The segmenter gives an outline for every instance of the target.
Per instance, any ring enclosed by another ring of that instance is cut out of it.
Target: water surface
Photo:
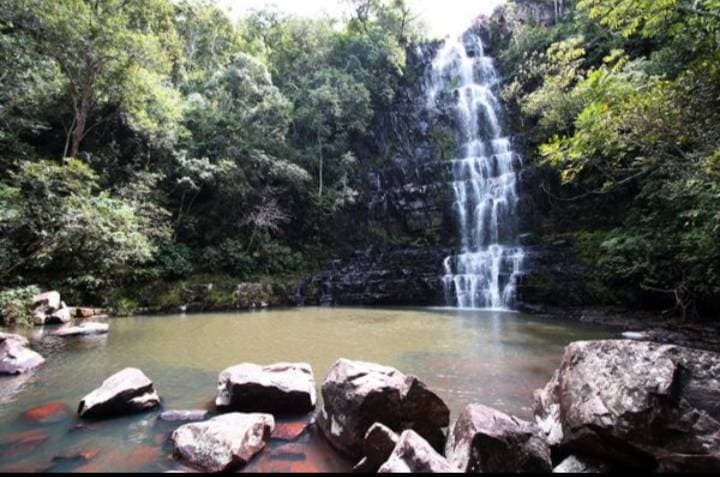
[[[274,311],[140,317],[112,320],[108,336],[67,339],[53,338],[35,330],[30,333],[34,347],[46,357],[47,363],[30,377],[0,378],[0,470],[99,471],[160,471],[179,468],[165,439],[175,426],[156,422],[157,412],[98,422],[82,422],[72,415],[53,423],[40,424],[23,417],[25,410],[52,402],[64,403],[74,411],[83,396],[101,384],[105,378],[125,367],[139,367],[153,380],[167,410],[206,407],[213,400],[218,372],[226,367],[246,361],[265,364],[281,361],[302,361],[311,363],[319,386],[331,364],[340,357],[386,364],[418,376],[449,404],[453,420],[465,403],[479,402],[525,418],[531,415],[532,391],[546,383],[559,362],[564,346],[572,341],[610,336],[603,328],[571,322],[537,319],[514,313],[445,309],[300,308]],[[348,463],[337,457],[315,433],[309,432],[293,443],[274,442],[249,469],[265,471],[302,470],[348,470]],[[80,451],[89,452],[90,460],[76,456]]]

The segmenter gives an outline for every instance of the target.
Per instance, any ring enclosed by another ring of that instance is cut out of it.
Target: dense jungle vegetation
[[[3,0],[0,7],[0,241],[0,280],[5,288],[41,283],[74,292],[78,299],[120,300],[123,289],[137,283],[177,279],[195,274],[229,275],[237,279],[296,272],[307,267],[317,253],[333,243],[332,224],[334,215],[357,196],[353,186],[357,144],[372,132],[374,114],[389,107],[405,64],[405,46],[417,39],[405,2],[355,2],[351,20],[294,18],[273,10],[259,11],[234,21],[211,1],[129,0]]]
[[[553,18],[541,25],[514,21],[512,14],[531,2],[518,0],[509,4],[504,15],[496,16],[492,27],[501,44],[498,56],[505,78],[503,96],[534,163],[549,167],[558,173],[563,187],[558,195],[548,190],[553,206],[553,216],[546,226],[552,234],[569,234],[578,245],[579,252],[597,271],[601,280],[610,288],[647,305],[667,298],[685,318],[717,313],[720,290],[720,0],[590,0],[545,2],[554,8]],[[513,27],[510,35],[502,32],[508,25]]]
[[[391,108],[407,72],[406,51],[427,37],[404,0],[351,0],[349,19],[292,17],[270,9],[233,19],[208,0],[0,0],[0,290],[0,307],[19,302],[38,286],[59,288],[75,300],[133,308],[127,290],[199,276],[224,276],[236,281],[308,272],[329,256],[347,234],[334,225],[357,198],[361,162],[369,158],[379,116]],[[531,163],[556,171],[561,187],[547,187],[554,209],[543,233],[572,236],[609,289],[632,290],[649,297],[668,296],[684,316],[715,311],[720,294],[720,0],[512,0],[486,22],[504,79],[503,96]],[[554,15],[546,20],[529,19],[518,14],[530,4],[549,6]]]

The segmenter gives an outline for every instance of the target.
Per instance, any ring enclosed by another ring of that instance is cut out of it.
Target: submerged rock
[[[550,450],[539,428],[531,423],[479,404],[472,404],[465,407],[450,432],[445,453],[449,461],[456,467],[465,472],[474,473],[494,473],[515,472],[541,473],[552,471]]]
[[[109,332],[109,325],[105,323],[91,322],[84,322],[77,326],[66,326],[57,330],[53,333],[55,336],[66,337],[75,336],[92,335],[105,334]]]
[[[310,412],[314,409],[316,401],[315,383],[311,366],[305,363],[280,363],[267,366],[261,366],[249,363],[244,363],[227,369],[219,374],[218,390],[216,405],[220,410],[252,412],[266,412],[274,414],[302,414]]]
[[[314,421],[306,419],[292,421],[276,422],[274,432],[273,430],[272,438],[284,441],[293,441],[297,439],[308,430]]]
[[[720,471],[720,354],[671,345],[623,340],[574,342],[566,347],[561,366],[547,386],[534,394],[536,419],[551,444],[559,447],[563,453],[580,453],[630,467],[661,471]]]
[[[146,411],[159,405],[159,397],[154,388],[152,381],[138,369],[132,368],[126,368],[105,380],[100,388],[93,391],[82,399],[78,408],[79,416],[85,418],[98,418]]]
[[[72,411],[69,406],[61,402],[52,402],[44,405],[33,408],[26,411],[21,415],[24,420],[36,423],[45,424],[56,423],[67,419],[72,415]]]
[[[406,376],[396,369],[375,364],[341,359],[333,364],[322,386],[323,407],[318,418],[319,428],[332,445],[342,452],[356,459],[362,457],[363,441],[368,430],[374,423],[381,423],[396,432],[413,429],[439,449],[444,445],[444,429],[449,423],[449,409],[441,399],[414,376]]]
[[[161,413],[158,418],[159,420],[167,422],[192,422],[203,421],[207,419],[209,415],[209,411],[205,410],[169,410]]]
[[[0,337],[0,375],[13,375],[26,373],[34,369],[43,364],[45,360],[41,355],[27,347],[28,341],[22,336],[3,333]]]
[[[224,472],[236,469],[244,465],[251,460],[254,455],[261,451],[269,440],[274,427],[274,418],[268,414],[256,414],[230,413],[221,415],[204,422],[185,424],[173,432],[171,439],[174,444],[174,451],[177,456],[192,465],[208,472]]]
[[[393,450],[389,459],[379,468],[378,473],[455,473],[459,471],[455,468],[441,455],[435,451],[429,443],[412,430],[407,430],[402,433],[397,444]]]
[[[22,432],[12,433],[4,436],[0,438],[0,463],[4,459],[11,459],[30,454],[34,452],[36,448],[48,441],[50,437],[48,433],[44,430],[31,430]]]
[[[376,473],[379,469],[390,457],[399,440],[399,436],[389,428],[379,423],[375,423],[370,428],[365,436],[363,444],[363,459],[355,465],[352,472],[359,473]]]

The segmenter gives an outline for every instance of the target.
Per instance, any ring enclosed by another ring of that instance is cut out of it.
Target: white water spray
[[[513,152],[509,139],[503,135],[499,118],[500,104],[494,90],[498,82],[497,74],[492,58],[485,56],[481,38],[467,34],[455,39],[448,39],[436,55],[432,65],[432,86],[429,93],[429,107],[434,108],[442,95],[452,95],[462,142],[462,157],[452,161],[453,186],[455,199],[454,207],[460,230],[460,252],[444,259],[444,274],[443,279],[447,304],[461,308],[482,308],[505,309],[512,307],[515,299],[516,284],[524,256],[522,248],[515,245],[515,212],[518,201],[516,190],[518,156]]]

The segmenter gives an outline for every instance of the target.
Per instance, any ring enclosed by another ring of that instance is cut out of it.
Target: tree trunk
[[[323,191],[323,162],[322,141],[321,139],[318,135],[319,157],[319,197],[322,197]]]
[[[77,109],[76,107],[74,123],[75,125],[72,131],[72,137],[71,146],[69,154],[69,157],[76,157],[79,152],[80,145],[84,137],[86,127],[88,111],[88,106],[89,102],[87,98],[83,96]]]

